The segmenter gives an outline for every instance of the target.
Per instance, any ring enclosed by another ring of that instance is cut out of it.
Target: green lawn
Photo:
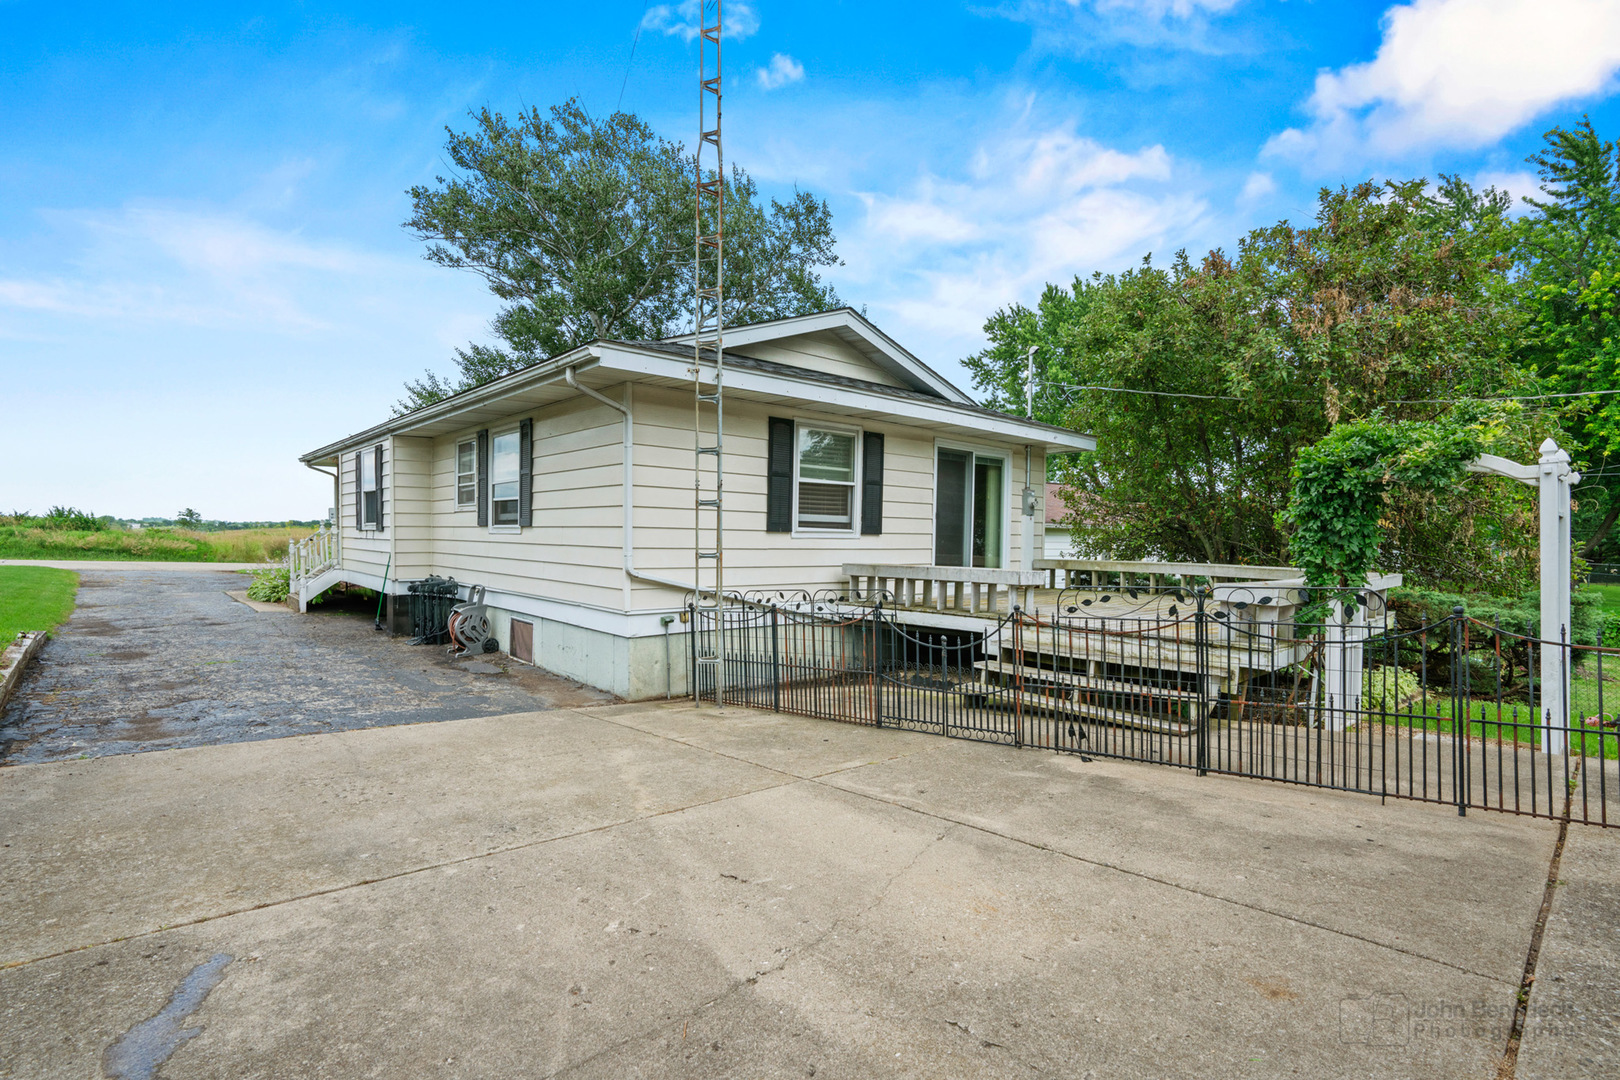
[[[1524,746],[1540,746],[1541,733],[1535,713],[1525,703],[1503,702],[1499,708],[1494,699],[1474,698],[1467,703],[1468,735],[1477,740]],[[1378,721],[1388,726],[1452,735],[1463,726],[1455,715],[1450,696],[1431,696],[1410,701],[1395,714],[1387,714]],[[1620,734],[1596,728],[1589,731],[1570,733],[1570,753],[1612,760],[1620,758]],[[1596,681],[1577,677],[1572,684],[1572,726],[1580,727],[1587,716],[1596,714]],[[1605,716],[1614,717],[1620,698],[1611,698],[1606,687],[1603,705]]]
[[[45,567],[0,566],[0,646],[8,644],[20,633],[26,631],[52,631],[69,617],[74,607],[79,578],[75,572]]]
[[[1602,598],[1601,609],[1605,614],[1620,614],[1620,584],[1587,583],[1581,586],[1581,591],[1588,591],[1596,593]]]

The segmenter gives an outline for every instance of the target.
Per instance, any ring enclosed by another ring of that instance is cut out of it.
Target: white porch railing
[[[961,567],[905,565],[846,564],[841,568],[849,581],[849,593],[852,600],[867,601],[888,595],[896,606],[911,608],[930,607],[945,613],[1006,615],[1015,604],[1027,611],[1033,610],[1035,590],[1046,582],[1046,572]]]
[[[1124,584],[1121,575],[1148,576],[1152,586],[1161,585],[1163,577],[1202,577],[1213,583],[1238,583],[1303,578],[1304,570],[1290,567],[1172,562],[1072,559],[1036,559],[1032,565],[1045,577],[1044,587],[1057,589],[1114,586]]]
[[[303,539],[289,539],[287,564],[289,573],[289,592],[303,600],[303,585],[339,565],[341,554],[340,530],[332,526],[322,526],[317,532]]]

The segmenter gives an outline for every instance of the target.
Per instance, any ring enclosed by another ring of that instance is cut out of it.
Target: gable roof
[[[880,333],[856,313],[843,309],[823,315],[840,317],[820,324],[821,314],[726,330],[727,391],[749,400],[799,402],[836,409],[854,419],[889,421],[963,437],[987,435],[1038,445],[1051,454],[1095,449],[1094,437],[981,406],[898,347],[909,367],[882,366],[882,372],[905,371],[904,387],[748,355],[737,341],[746,332],[791,324],[791,331],[754,334],[756,344],[801,335],[807,323],[822,331],[842,325],[862,327]],[[684,345],[679,338],[656,342],[596,341],[382,422],[299,457],[306,463],[327,462],[339,453],[392,434],[437,436],[460,431],[576,395],[566,384],[567,372],[597,389],[628,381],[691,389],[692,335],[686,335]]]
[[[909,388],[959,403],[972,404],[972,398],[936,372],[852,308],[844,307],[814,314],[725,327],[723,340],[726,353],[736,349],[746,353],[748,346],[809,334],[828,334],[853,349],[867,360]],[[663,339],[660,344],[692,344],[695,334],[685,334]]]

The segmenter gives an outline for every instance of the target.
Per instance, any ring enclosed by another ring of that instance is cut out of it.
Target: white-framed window
[[[461,510],[476,509],[477,499],[476,452],[476,440],[470,439],[458,443],[456,449],[456,509]]]
[[[519,430],[514,430],[494,436],[491,443],[490,489],[490,525],[492,529],[515,530],[519,527],[520,471],[520,456],[521,442]]]
[[[795,454],[794,531],[830,533],[853,533],[857,526],[857,482],[859,474],[860,435],[858,431],[802,423],[797,426]]]
[[[361,528],[367,530],[375,530],[380,526],[381,488],[379,463],[380,447],[360,451],[360,472]]]

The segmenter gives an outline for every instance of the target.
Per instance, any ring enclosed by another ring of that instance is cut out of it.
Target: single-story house
[[[300,460],[332,476],[337,521],[318,558],[300,561],[293,582],[302,602],[340,581],[401,595],[409,581],[435,575],[486,588],[495,639],[514,656],[633,700],[685,689],[684,643],[668,650],[667,634],[682,635],[695,564],[693,345],[689,337],[645,342],[597,341],[312,450]],[[841,310],[726,329],[724,386],[725,584],[727,594],[845,588],[851,564],[961,568],[999,588],[1044,555],[1042,489],[1049,455],[1094,449],[1089,436],[982,407],[856,312]]]
[[[1074,553],[1071,541],[1071,529],[1069,524],[1070,508],[1062,496],[1062,485],[1055,482],[1048,482],[1045,487],[1044,516],[1044,558],[1049,560],[1074,558]]]

